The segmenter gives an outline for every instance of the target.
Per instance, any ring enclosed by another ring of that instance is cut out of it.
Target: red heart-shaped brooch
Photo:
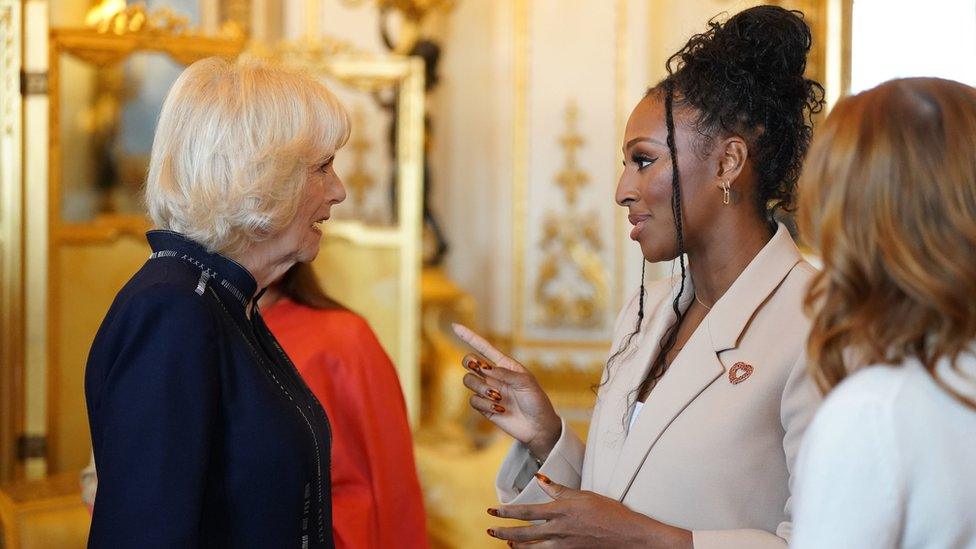
[[[743,362],[736,362],[730,370],[728,375],[729,381],[733,384],[738,384],[750,377],[754,369],[750,364]]]

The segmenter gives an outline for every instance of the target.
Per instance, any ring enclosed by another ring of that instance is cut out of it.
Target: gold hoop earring
[[[723,204],[729,205],[731,201],[730,190],[730,185],[728,181],[723,181],[722,187],[723,191]]]

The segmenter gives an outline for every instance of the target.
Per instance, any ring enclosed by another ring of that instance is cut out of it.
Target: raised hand
[[[461,364],[470,371],[463,377],[463,384],[473,392],[469,400],[471,406],[512,437],[526,445],[534,457],[545,460],[561,434],[561,422],[548,397],[532,374],[521,364],[497,350],[483,338],[464,326],[454,324],[455,334],[477,352],[465,356]]]

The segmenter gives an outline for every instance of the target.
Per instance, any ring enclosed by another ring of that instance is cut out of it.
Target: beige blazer
[[[627,425],[637,388],[658,351],[661,335],[674,319],[671,302],[678,289],[679,276],[659,281],[647,287],[644,324],[626,354],[619,356],[605,376],[591,420],[586,446],[563,422],[563,433],[540,471],[563,485],[589,490],[620,500],[630,508],[660,521],[693,531],[695,548],[745,548],[786,547],[790,530],[790,480],[802,436],[821,399],[805,370],[805,344],[810,324],[802,309],[802,297],[815,269],[805,261],[783,225],[706,316],[657,385],[628,434]],[[496,485],[502,503],[530,503],[550,500],[531,479],[537,467],[524,446],[516,443],[501,466]],[[639,303],[635,295],[617,318],[613,350],[634,328]],[[733,385],[729,373],[739,361],[752,366],[752,375]],[[688,278],[681,306],[686,309],[695,293]]]

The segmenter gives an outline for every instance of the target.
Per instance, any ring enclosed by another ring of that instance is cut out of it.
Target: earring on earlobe
[[[725,205],[729,205],[731,200],[730,199],[730,184],[727,180],[722,182],[723,196],[723,202]]]

